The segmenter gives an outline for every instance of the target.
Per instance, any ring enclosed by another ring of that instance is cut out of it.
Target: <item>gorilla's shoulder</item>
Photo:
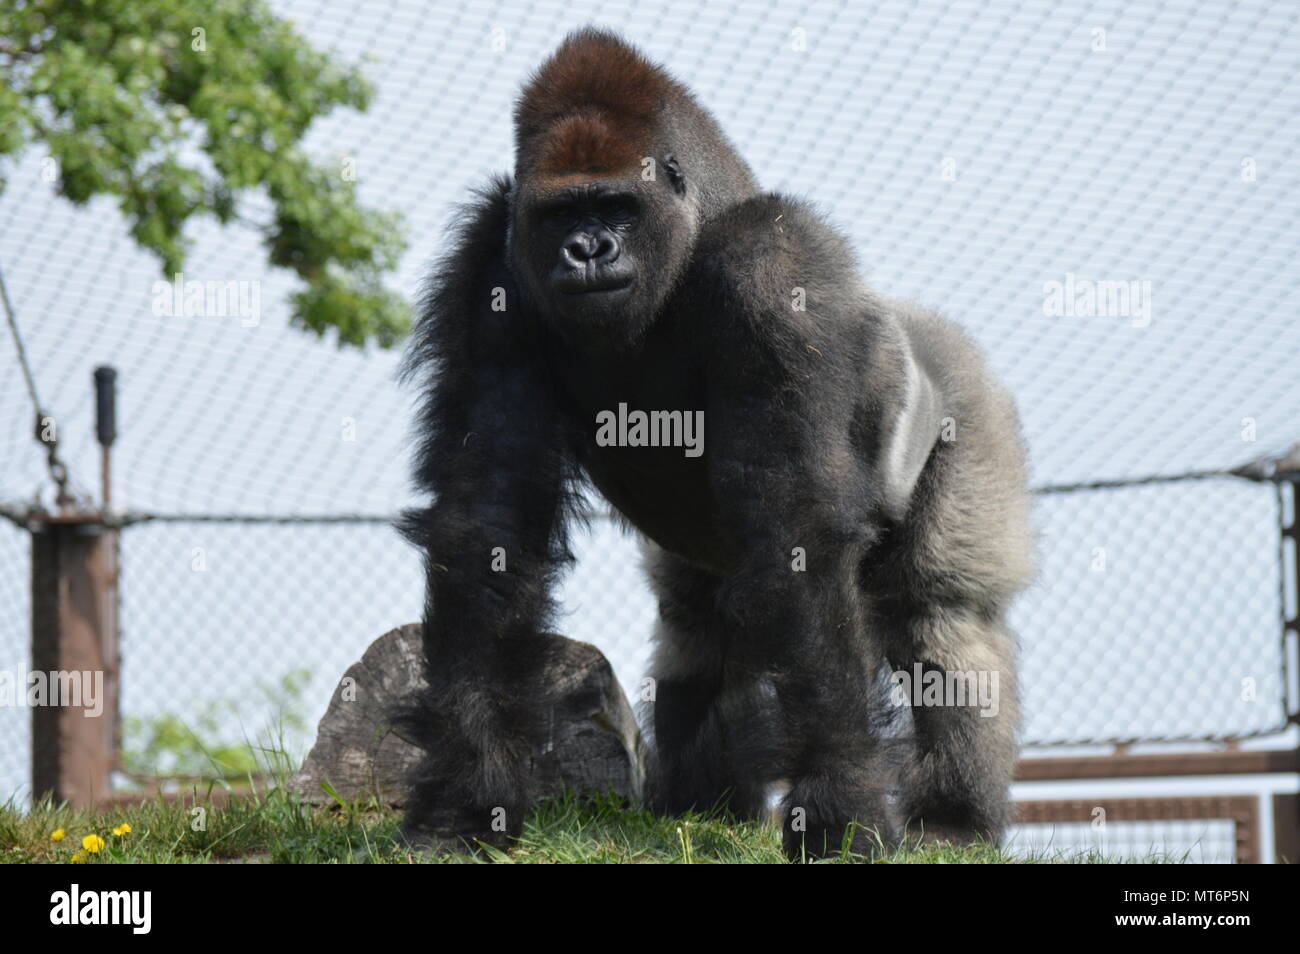
[[[775,193],[764,193],[732,205],[707,222],[702,229],[698,247],[701,254],[716,255],[733,262],[762,261],[769,265],[787,261],[795,267],[818,263],[824,267],[854,269],[855,263],[847,240],[806,200]]]
[[[475,275],[486,267],[500,265],[506,253],[504,241],[508,228],[512,179],[498,174],[473,191],[471,197],[457,206],[450,220],[443,252],[426,277],[425,288],[426,298],[444,289],[451,290],[464,284],[466,275]]]
[[[824,320],[861,320],[866,291],[848,240],[806,201],[770,192],[735,204],[704,224],[696,244],[690,274],[693,287],[716,305],[739,312],[766,325],[779,318],[781,324],[801,324],[795,316],[809,312]],[[792,311],[792,296],[801,300],[804,306]]]
[[[427,273],[423,286],[424,311],[436,299],[451,295],[486,270],[500,266],[506,254],[505,241],[509,218],[509,199],[513,181],[507,176],[499,175],[473,191],[472,196],[457,207],[450,220],[442,253]]]
[[[509,329],[504,312],[483,307],[496,287],[515,291],[511,274],[505,260],[511,179],[498,175],[480,188],[456,210],[448,227],[445,248],[426,274],[421,286],[417,316],[403,365],[403,375],[413,375],[419,367],[436,368],[443,355],[465,350],[472,332],[487,342],[483,347],[500,347]]]
[[[480,242],[492,243],[496,252],[500,254],[503,250],[495,247],[500,237],[505,234],[509,218],[509,199],[513,184],[510,177],[503,175],[495,175],[482,186],[473,190],[472,197],[458,208],[458,214],[453,216],[451,230],[456,241],[452,243],[452,247],[462,247]],[[471,254],[480,250],[471,248]]]

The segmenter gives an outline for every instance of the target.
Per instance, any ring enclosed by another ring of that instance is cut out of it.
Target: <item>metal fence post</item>
[[[109,518],[111,495],[111,448],[116,436],[116,370],[106,365],[95,369],[96,437],[101,447],[102,509],[73,509],[71,496],[60,492],[58,513],[29,512],[27,524],[32,540],[32,669],[45,688],[45,697],[32,713],[32,785],[34,798],[48,796],[82,807],[92,806],[112,794],[111,772],[118,767],[120,740],[119,686],[119,531]]]
[[[99,513],[71,513],[33,517],[32,524],[32,670],[45,683],[47,697],[32,709],[32,780],[35,799],[47,795],[85,808],[108,796],[117,755],[119,657],[118,634],[118,531],[104,525]]]

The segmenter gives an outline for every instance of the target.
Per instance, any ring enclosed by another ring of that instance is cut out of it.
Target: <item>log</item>
[[[326,783],[346,802],[373,800],[400,808],[408,795],[407,775],[424,753],[388,724],[387,718],[393,703],[425,685],[420,648],[421,625],[408,623],[379,637],[343,675],[319,724],[314,745],[287,787],[308,804],[335,805]],[[557,688],[558,705],[545,714],[548,728],[546,743],[532,753],[529,767],[540,798],[571,792],[577,795],[615,793],[638,805],[642,798],[644,747],[632,709],[605,656],[594,646],[553,634],[543,634],[556,644],[548,654],[546,681]]]

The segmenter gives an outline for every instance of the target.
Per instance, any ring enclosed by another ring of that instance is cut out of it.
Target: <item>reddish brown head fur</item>
[[[615,174],[635,167],[649,152],[662,105],[674,92],[677,84],[661,69],[648,61],[634,48],[613,34],[594,29],[585,29],[570,35],[532,77],[515,109],[515,122],[519,155],[528,159],[531,173],[551,178],[574,174]]]

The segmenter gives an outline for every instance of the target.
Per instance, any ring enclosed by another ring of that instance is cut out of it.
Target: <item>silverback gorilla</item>
[[[566,531],[588,480],[646,541],[648,573],[660,602],[648,727],[654,754],[646,790],[660,812],[725,807],[742,817],[778,817],[791,858],[917,839],[997,839],[1006,822],[1018,723],[1012,637],[1003,617],[1030,575],[1032,558],[1022,444],[1015,408],[961,330],[927,310],[880,297],[863,284],[846,241],[804,202],[760,190],[749,168],[691,92],[615,35],[589,28],[572,34],[531,79],[515,107],[515,177],[492,182],[464,212],[428,287],[406,369],[426,377],[415,476],[433,504],[404,516],[403,531],[424,550],[428,580],[423,644],[429,686],[400,713],[400,725],[431,757],[417,770],[402,832],[412,843],[445,848],[517,835],[530,802],[527,761],[554,695],[541,678],[554,579],[570,559]],[[913,705],[906,759],[886,759],[880,714],[890,707],[887,672],[955,687],[961,678],[991,678],[998,705],[945,697]],[[699,446],[683,446],[681,422],[703,422]]]

